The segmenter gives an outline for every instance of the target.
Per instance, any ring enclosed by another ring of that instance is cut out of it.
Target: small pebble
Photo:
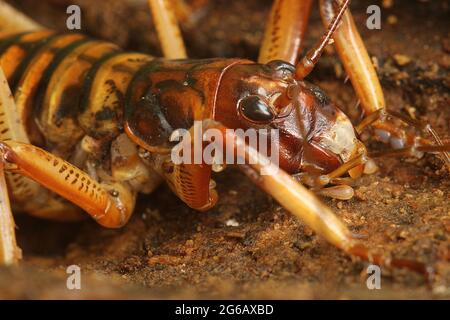
[[[392,8],[394,4],[394,0],[383,0],[382,3],[382,7],[386,9]]]
[[[394,15],[389,15],[387,18],[387,20],[388,24],[393,25],[397,24],[398,20],[398,18]]]
[[[225,226],[238,227],[239,225],[239,223],[234,219],[230,219],[228,220],[227,220],[225,224],[227,225]]]
[[[400,66],[404,66],[410,63],[411,62],[411,58],[408,56],[401,54],[396,54],[393,56],[396,63]]]
[[[402,230],[399,234],[398,237],[403,239],[407,239],[408,237],[408,232],[406,230]]]
[[[187,240],[185,244],[187,248],[188,247],[193,247],[194,243],[195,242],[191,239],[190,239],[188,240]]]

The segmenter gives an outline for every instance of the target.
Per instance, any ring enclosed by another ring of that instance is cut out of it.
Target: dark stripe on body
[[[63,60],[75,50],[79,47],[84,44],[93,41],[90,39],[81,39],[73,42],[65,47],[58,50],[54,57],[52,62],[49,65],[44,72],[37,89],[36,96],[34,100],[32,113],[33,117],[37,117],[40,110],[41,110],[42,106],[49,83],[54,72]]]
[[[27,52],[27,56],[21,61],[19,65],[15,70],[12,76],[9,84],[13,92],[17,91],[17,86],[24,72],[38,52],[49,43],[53,40],[59,37],[62,34],[54,34],[40,40],[36,43],[30,43],[30,48],[25,49]]]
[[[104,64],[111,59],[119,55],[124,53],[120,48],[114,51],[106,54],[94,63],[86,74],[82,87],[81,94],[79,110],[82,112],[86,111],[88,105],[93,83],[97,73],[103,64]]]
[[[0,56],[5,52],[6,52],[9,47],[19,42],[22,37],[23,36],[29,33],[25,32],[25,33],[15,34],[0,41]]]

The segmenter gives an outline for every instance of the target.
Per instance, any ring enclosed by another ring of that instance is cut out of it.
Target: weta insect
[[[386,109],[382,90],[371,62],[348,9],[349,1],[320,0],[321,14],[327,29],[323,37],[302,59],[298,59],[312,2],[308,0],[275,0],[258,62],[241,59],[187,60],[184,47],[168,1],[149,0],[166,60],[144,54],[125,52],[111,43],[96,41],[75,33],[61,34],[46,30],[2,36],[0,40],[0,61],[5,75],[0,72],[0,166],[1,208],[0,263],[15,263],[20,256],[14,237],[14,226],[8,200],[7,185],[12,196],[14,206],[40,217],[65,220],[77,219],[87,213],[103,226],[113,228],[123,226],[132,214],[137,192],[149,193],[165,180],[176,195],[191,208],[204,211],[215,205],[218,197],[211,180],[212,165],[187,163],[175,164],[171,159],[171,135],[178,128],[192,130],[194,121],[203,121],[204,128],[214,128],[221,132],[225,141],[232,141],[222,153],[231,153],[247,142],[227,129],[279,129],[279,170],[273,175],[262,175],[260,171],[270,166],[256,149],[248,145],[243,156],[247,162],[239,166],[245,174],[286,208],[332,244],[348,253],[376,263],[409,268],[426,273],[426,266],[414,261],[395,259],[373,253],[354,239],[348,229],[314,194],[298,182],[306,183],[317,193],[342,199],[350,199],[354,190],[345,182],[374,171],[374,164],[357,134],[370,127],[379,139],[391,143],[395,150],[384,153],[419,157],[425,152],[440,153],[450,168],[449,149],[429,126],[424,127],[432,134],[433,142],[422,137],[409,134],[389,122],[390,113]],[[332,38],[367,117],[355,128],[348,118],[320,89],[304,80],[314,67]],[[15,95],[13,100],[5,80]]]

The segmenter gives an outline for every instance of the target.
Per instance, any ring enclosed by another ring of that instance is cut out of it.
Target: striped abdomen
[[[124,99],[129,83],[138,69],[154,58],[144,54],[124,52],[115,45],[107,42],[93,40],[80,34],[70,33],[58,33],[45,30],[36,32],[4,36],[0,36],[0,63],[5,73],[14,96],[20,117],[31,143],[41,146],[63,155],[69,153],[85,134],[95,138],[116,137],[122,130]]]
[[[0,105],[0,141],[12,140],[41,147],[85,171],[95,181],[115,181],[131,192],[150,192],[159,182],[162,176],[183,201],[196,208],[203,208],[212,201],[209,192],[210,167],[181,165],[174,168],[170,163],[170,150],[175,143],[169,140],[174,130],[181,128],[188,129],[192,127],[195,120],[214,119],[219,86],[224,72],[234,65],[250,61],[235,59],[174,60],[157,59],[145,54],[124,52],[114,44],[90,39],[80,34],[70,33],[61,34],[46,30],[29,33],[0,36],[0,62],[12,91],[16,104],[16,110],[10,110]],[[53,200],[35,182],[11,172],[7,178],[16,204],[19,208],[40,216],[59,216],[62,200]],[[138,153],[138,146],[153,154],[156,161],[143,162]],[[15,121],[2,121],[2,114],[6,115]],[[52,169],[60,163],[51,162]],[[53,173],[54,178],[64,172]],[[71,183],[79,182],[76,177]]]

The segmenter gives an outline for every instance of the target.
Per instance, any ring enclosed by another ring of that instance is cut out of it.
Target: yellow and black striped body
[[[151,95],[157,99],[151,108],[163,113],[162,117],[174,128],[189,128],[194,121],[214,116],[215,97],[222,73],[229,67],[245,60],[229,59],[182,60],[172,60],[156,59],[149,55],[139,53],[125,52],[112,43],[94,40],[77,33],[60,33],[44,30],[35,32],[4,36],[0,35],[0,62],[15,98],[18,110],[32,144],[62,152],[69,151],[85,134],[95,138],[115,137],[122,132],[124,121],[136,118],[136,111],[141,114],[147,110],[136,106]],[[128,119],[123,119],[127,104],[129,109]],[[182,111],[181,115],[173,111]]]
[[[0,61],[14,96],[20,117],[31,143],[62,155],[69,153],[84,135],[88,135],[97,138],[117,136],[121,130],[125,95],[128,85],[136,71],[143,65],[152,60],[151,56],[135,53],[126,53],[113,44],[90,39],[80,34],[70,33],[59,34],[51,31],[40,31],[31,33],[8,36],[0,39]]]
[[[158,59],[146,54],[127,52],[110,43],[91,39],[83,35],[75,33],[57,33],[53,31],[44,30],[28,33],[9,35],[0,35],[0,64],[4,71],[15,99],[19,121],[27,138],[20,142],[31,143],[67,160],[87,171],[86,158],[95,158],[99,167],[110,176],[126,180],[125,168],[118,168],[115,175],[111,149],[124,133],[135,143],[154,154],[166,154],[170,147],[169,138],[173,130],[180,128],[189,129],[195,120],[214,119],[217,92],[223,73],[231,66],[249,61],[234,59],[185,60],[172,60]],[[200,208],[210,201],[209,196],[210,167],[187,167],[182,165],[166,172],[161,168],[152,168],[161,174],[182,200],[194,207]],[[101,146],[90,154],[80,156],[79,152],[85,140],[93,141]],[[3,127],[0,118],[0,141],[12,140],[5,132],[12,128]]]

